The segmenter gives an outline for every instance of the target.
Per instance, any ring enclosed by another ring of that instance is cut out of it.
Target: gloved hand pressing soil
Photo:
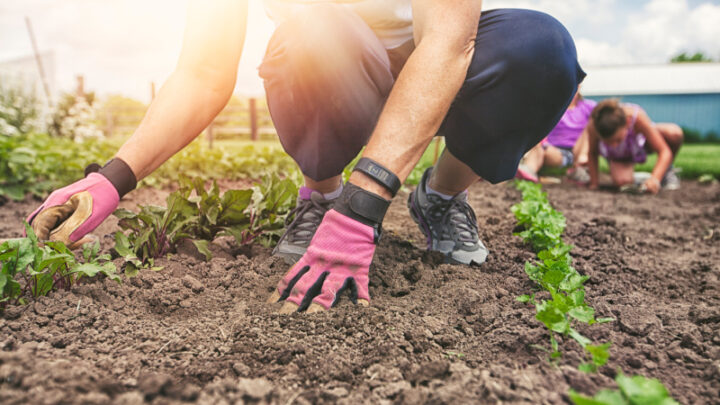
[[[28,216],[26,220],[30,225],[40,240],[62,241],[71,249],[75,249],[92,240],[87,234],[93,230],[117,208],[119,200],[123,195],[135,188],[136,184],[136,178],[127,164],[121,160],[116,158],[101,168],[97,165],[91,165],[86,170],[86,177],[68,186],[54,191],[41,206]]]
[[[286,301],[279,313],[301,312],[306,311],[310,313],[327,310],[336,305],[343,292],[349,292],[351,301],[361,305],[369,305],[368,275],[377,242],[379,238],[382,220],[390,202],[377,195],[364,190],[348,182],[332,209],[326,213],[305,254],[288,272],[279,283],[277,290],[269,297],[269,302]]]

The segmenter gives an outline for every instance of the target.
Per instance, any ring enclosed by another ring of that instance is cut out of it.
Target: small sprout
[[[466,356],[465,355],[465,354],[459,352],[451,351],[446,351],[445,354],[447,358],[455,358],[460,359]]]

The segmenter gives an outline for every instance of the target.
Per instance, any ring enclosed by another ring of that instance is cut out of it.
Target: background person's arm
[[[414,32],[416,47],[403,68],[391,93],[363,155],[380,163],[398,176],[402,182],[407,177],[436,133],[464,81],[474,53],[483,51],[474,48],[481,11],[481,0],[456,0],[451,2],[436,0],[413,0]],[[363,188],[389,199],[391,195],[387,190],[359,172],[354,172],[349,181]]]
[[[599,184],[599,172],[598,165],[599,153],[598,148],[599,136],[594,128],[593,120],[590,120],[586,128],[588,135],[588,166],[590,178],[589,187],[591,189],[597,189]]]
[[[659,191],[661,182],[673,159],[672,151],[660,133],[645,112],[640,112],[635,125],[635,130],[645,135],[647,141],[652,149],[657,152],[658,156],[657,161],[652,171],[652,179],[648,179],[645,184],[650,192],[655,193]]]
[[[237,75],[237,68],[245,38],[248,7],[247,0],[191,0],[188,10],[188,15],[182,50],[176,69],[162,87],[136,131],[120,149],[116,155],[130,166],[138,181],[145,177],[198,136],[224,107],[232,95]]]

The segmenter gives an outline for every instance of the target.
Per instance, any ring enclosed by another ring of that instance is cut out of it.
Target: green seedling
[[[466,356],[465,355],[465,354],[459,352],[453,351],[447,351],[446,350],[445,355],[447,358],[453,358],[460,359]]]
[[[94,277],[101,274],[120,283],[120,279],[116,272],[116,267],[110,260],[109,255],[99,255],[99,242],[83,245],[82,260],[77,260],[74,254],[61,242],[47,242],[41,246],[31,227],[25,223],[27,237],[8,240],[0,245],[0,308],[4,308],[8,303],[19,304],[25,303],[28,296],[35,298],[46,295],[54,289],[68,289],[84,277]]]
[[[167,207],[141,206],[138,213],[123,209],[116,210],[115,214],[119,219],[119,226],[125,231],[116,233],[114,250],[119,256],[124,258],[126,274],[133,275],[141,268],[152,267],[155,260],[174,250],[179,242],[184,239],[191,241],[208,260],[212,257],[208,244],[218,236],[232,236],[240,246],[258,242],[268,247],[278,240],[284,227],[286,218],[294,207],[297,188],[293,180],[269,176],[262,182],[249,189],[229,190],[221,194],[216,182],[206,191],[203,178],[192,179],[181,175],[181,188],[167,197]]]
[[[711,174],[704,174],[698,177],[698,182],[702,184],[718,183],[717,182],[719,181]]]
[[[630,377],[626,376],[620,371],[615,380],[618,386],[618,390],[600,390],[593,398],[586,397],[570,389],[569,395],[572,401],[576,405],[679,405],[679,403],[672,398],[664,385],[658,379],[651,379],[638,375]]]

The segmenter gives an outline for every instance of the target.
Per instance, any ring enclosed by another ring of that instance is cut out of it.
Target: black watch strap
[[[371,159],[363,157],[357,163],[353,170],[362,172],[390,191],[393,197],[396,195],[401,186],[401,183],[398,177],[393,173],[377,162]]]
[[[344,215],[375,229],[375,244],[379,240],[381,232],[381,225],[384,217],[391,202],[378,195],[363,189],[349,182],[345,184],[341,194],[332,206],[334,210]]]
[[[106,177],[115,188],[121,198],[126,194],[136,188],[137,184],[137,180],[131,168],[122,160],[118,158],[113,158],[101,167],[98,163],[93,163],[87,166],[85,170],[85,175],[96,172]]]

